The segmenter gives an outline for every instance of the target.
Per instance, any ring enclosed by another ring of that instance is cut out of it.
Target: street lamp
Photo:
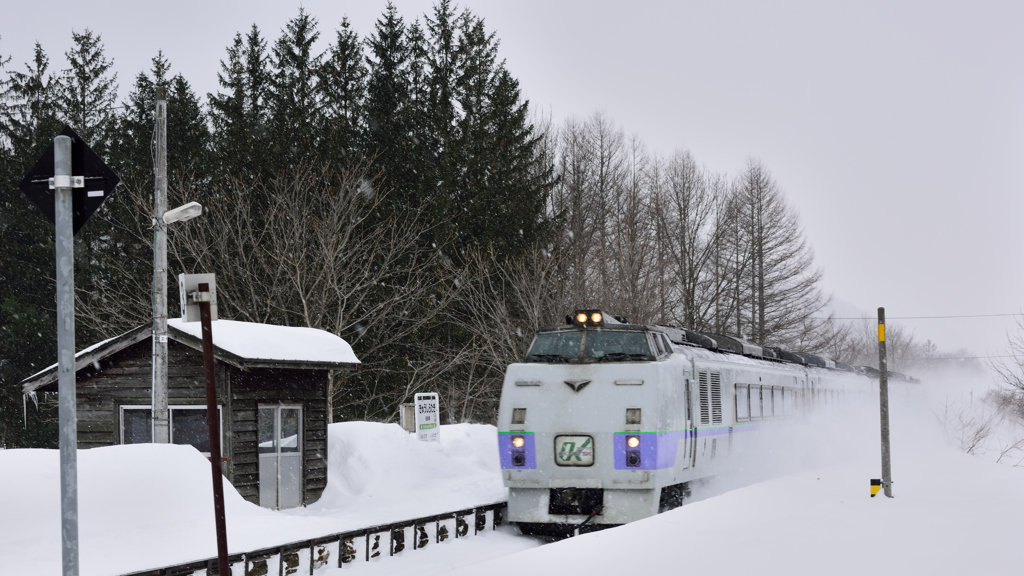
[[[190,220],[202,214],[202,205],[193,201],[172,210],[165,212],[162,218],[165,224],[171,224],[177,222],[182,222]]]

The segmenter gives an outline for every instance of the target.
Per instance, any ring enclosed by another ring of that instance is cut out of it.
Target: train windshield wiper
[[[533,359],[537,359],[549,361],[553,361],[568,362],[570,359],[564,356],[556,354],[531,354],[526,358]]]
[[[650,359],[649,355],[641,353],[610,352],[599,358],[600,361],[607,360],[638,359]]]

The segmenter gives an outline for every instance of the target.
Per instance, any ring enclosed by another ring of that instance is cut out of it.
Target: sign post
[[[54,157],[56,256],[57,330],[58,356],[59,433],[62,534],[62,563],[64,574],[77,576],[79,572],[77,482],[77,424],[74,326],[74,264],[72,222],[71,152],[72,142],[68,136],[57,136],[54,141]]]
[[[416,431],[418,439],[422,441],[439,442],[439,417],[438,394],[434,393],[419,393],[415,395],[415,415]]]
[[[73,237],[119,182],[119,178],[92,151],[71,128],[66,127],[18,186],[55,226],[59,425],[62,555],[62,572],[64,576],[77,576],[79,572],[77,476],[77,429],[74,319],[74,260]]]
[[[218,575],[229,575],[223,483],[219,422],[217,405],[215,364],[212,337],[212,321],[216,319],[216,303],[215,280],[213,274],[200,274],[192,275],[180,274],[179,279],[179,290],[187,297],[182,299],[182,322],[191,322],[197,320],[191,312],[198,308],[201,325],[206,391],[208,427],[218,553]]]

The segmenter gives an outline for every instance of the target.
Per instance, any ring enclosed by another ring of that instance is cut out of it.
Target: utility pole
[[[167,113],[166,90],[164,86],[157,86],[156,91],[155,113],[156,121],[154,138],[155,142],[155,184],[153,221],[154,235],[153,247],[154,257],[152,377],[152,416],[153,422],[152,437],[153,443],[169,443],[169,434],[167,366],[168,354],[167,331],[167,226],[163,217],[167,209]]]
[[[72,139],[64,134],[54,139],[54,177],[55,199],[57,313],[60,483],[61,495],[62,564],[63,576],[79,576],[77,484],[77,433],[74,307],[73,203],[72,190]]]
[[[885,314],[884,307],[878,307],[879,370],[881,437],[882,471],[882,485],[885,496],[892,498],[890,452],[889,405],[888,400],[887,367],[885,336]]]

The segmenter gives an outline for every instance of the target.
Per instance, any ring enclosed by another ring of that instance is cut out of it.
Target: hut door
[[[300,406],[269,405],[260,405],[258,416],[259,440],[259,468],[260,506],[280,509],[300,506],[303,502],[302,431],[302,410]]]

